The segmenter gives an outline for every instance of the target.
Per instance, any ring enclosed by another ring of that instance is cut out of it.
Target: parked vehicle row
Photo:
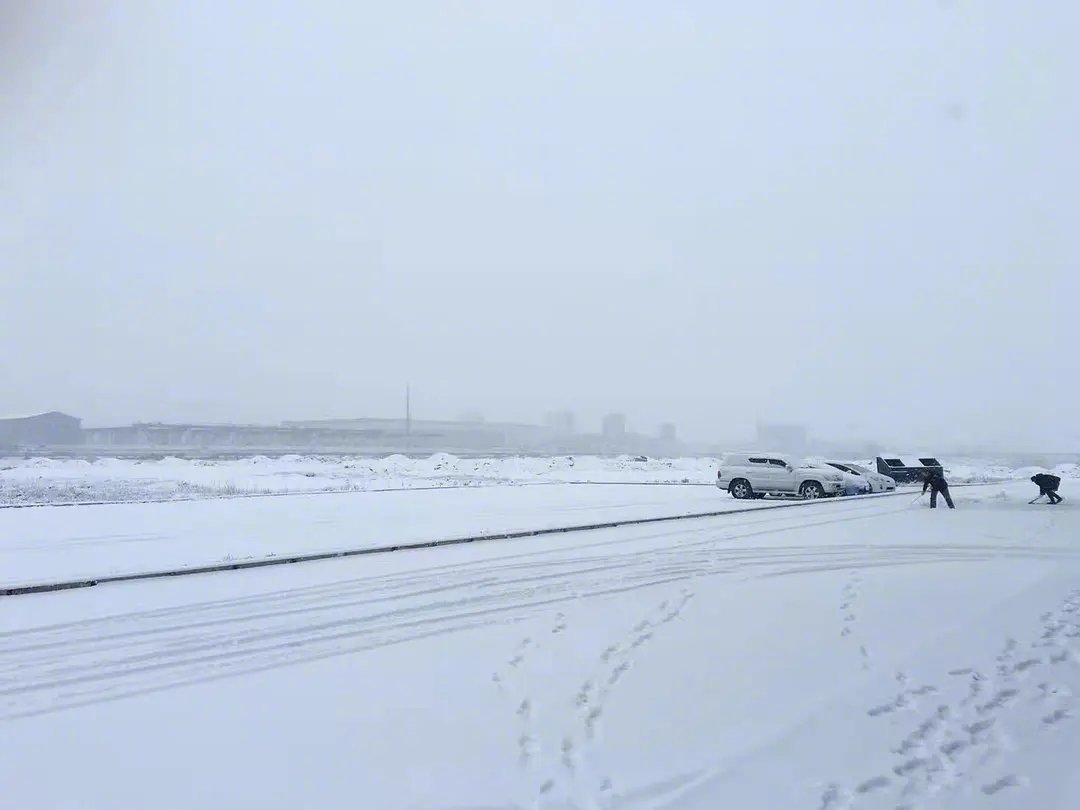
[[[807,462],[778,454],[740,454],[727,454],[722,460],[718,471],[717,486],[738,499],[762,498],[767,495],[792,497],[796,496],[808,499],[837,496],[844,493],[844,481],[842,473],[838,470],[809,466]]]
[[[898,483],[893,478],[871,470],[864,466],[848,462],[837,462],[829,461],[829,465],[860,478],[868,485],[871,493],[894,491]]]
[[[759,499],[767,496],[811,499],[892,491],[896,489],[896,481],[859,465],[846,462],[815,462],[799,459],[783,454],[755,453],[732,453],[724,456],[718,469],[716,486],[738,499]]]

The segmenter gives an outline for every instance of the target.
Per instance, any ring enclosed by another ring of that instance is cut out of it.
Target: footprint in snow
[[[575,705],[579,708],[583,708],[589,705],[590,701],[590,696],[594,687],[593,681],[586,681],[582,686],[575,699]]]
[[[519,764],[522,769],[528,769],[536,749],[536,741],[534,737],[526,733],[521,735],[518,740]]]
[[[602,707],[598,706],[591,709],[588,713],[584,721],[587,739],[591,741],[595,738],[598,724],[603,715],[603,711]]]
[[[941,753],[951,758],[955,755],[960,753],[970,747],[971,743],[964,740],[953,740],[943,744],[940,748]]]
[[[616,667],[614,669],[608,679],[608,685],[611,686],[618,682],[621,678],[630,668],[630,662],[622,662]]]
[[[562,739],[561,750],[561,761],[563,766],[571,775],[575,773],[576,769],[575,752],[575,744],[571,738],[567,737]]]
[[[838,810],[844,799],[841,793],[840,788],[837,784],[829,784],[822,794],[819,810]]]
[[[1042,724],[1049,726],[1053,726],[1065,720],[1069,719],[1071,715],[1069,711],[1065,709],[1059,709],[1042,718]]]
[[[1059,665],[1067,662],[1071,659],[1071,654],[1069,650],[1063,650],[1052,655],[1049,660],[1052,665]]]
[[[532,639],[528,637],[520,642],[518,646],[517,651],[513,657],[508,661],[508,665],[513,668],[518,668],[525,659],[525,654],[532,644]]]
[[[1042,663],[1041,659],[1035,658],[1030,658],[1019,662],[1013,666],[1013,673],[1024,673],[1034,668]]]
[[[1073,697],[1073,693],[1067,686],[1054,684],[1047,682],[1038,684],[1039,695],[1035,698],[1038,702],[1060,697],[1065,698]]]
[[[925,768],[929,763],[929,759],[922,757],[914,757],[899,765],[893,768],[893,772],[898,776],[905,776],[921,768]]]
[[[975,708],[979,714],[984,714],[998,710],[1004,707],[1014,698],[1019,694],[1019,690],[1012,688],[1000,690],[987,702]]]
[[[992,718],[988,718],[983,720],[972,723],[964,727],[964,730],[973,738],[977,737],[989,730],[994,726],[996,721]]]
[[[871,717],[877,717],[891,713],[896,711],[897,707],[895,703],[889,703],[873,707],[866,712]]]
[[[1011,787],[1016,787],[1020,785],[1020,781],[1018,777],[1010,774],[984,786],[981,789],[984,794],[988,796],[994,795],[1002,791]]]
[[[890,784],[889,778],[885,776],[877,776],[862,783],[855,788],[857,793],[863,795],[877,791],[886,787]]]

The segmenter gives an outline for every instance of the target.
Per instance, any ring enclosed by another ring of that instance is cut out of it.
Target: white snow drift
[[[429,458],[414,459],[399,455],[382,458],[305,456],[257,457],[235,460],[188,460],[173,458],[159,460],[95,459],[0,459],[0,504],[118,502],[314,492],[576,482],[713,484],[719,460],[712,458],[653,459],[582,457],[525,457],[464,459],[440,453]],[[962,460],[946,462],[952,482],[990,482],[1029,477],[1035,470],[1013,470],[992,461]],[[1057,472],[1063,478],[1080,477],[1080,469],[1074,464],[1061,466]]]

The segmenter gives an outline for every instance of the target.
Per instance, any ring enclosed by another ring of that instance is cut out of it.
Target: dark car
[[[877,472],[895,479],[898,484],[920,482],[928,472],[934,471],[944,474],[943,466],[936,458],[930,457],[920,458],[913,460],[896,457],[889,457],[877,456],[876,461]]]

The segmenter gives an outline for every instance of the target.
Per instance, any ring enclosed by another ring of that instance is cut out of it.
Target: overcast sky
[[[0,2],[0,413],[61,409],[95,423],[141,420],[256,420],[398,414],[406,381],[413,382],[416,416],[446,417],[477,410],[489,419],[538,420],[550,409],[573,409],[588,429],[608,410],[625,411],[632,427],[650,432],[669,419],[686,435],[708,439],[748,438],[758,418],[806,423],[819,436],[1049,450],[1079,450],[1077,349],[1080,344],[1080,93],[1080,5],[1043,0],[876,3],[853,0],[545,2],[401,0],[397,2]]]

